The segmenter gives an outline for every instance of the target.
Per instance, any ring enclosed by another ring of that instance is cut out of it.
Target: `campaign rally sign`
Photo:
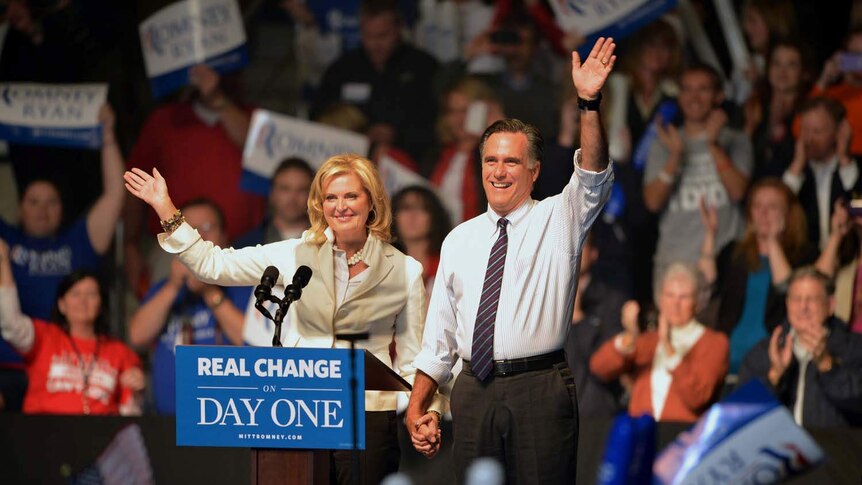
[[[582,58],[588,54],[599,36],[610,37],[620,39],[632,33],[642,26],[658,17],[666,11],[675,6],[677,0],[550,0],[557,22],[564,31],[575,31],[587,39],[578,50]]]
[[[102,130],[98,119],[99,111],[106,100],[108,88],[106,84],[48,84],[26,83],[0,83],[0,139],[13,143],[80,148],[99,148],[102,143]]]
[[[683,433],[660,454],[653,466],[653,484],[660,485],[691,483],[726,483],[765,484],[778,483],[789,477],[800,475],[824,460],[823,451],[805,430],[796,424],[788,410],[778,402],[760,382],[755,380],[748,382],[722,401],[712,406],[689,431]]]
[[[360,350],[356,352],[357,391],[351,399],[350,385],[351,371],[348,349],[332,349],[208,346],[177,346],[176,353],[177,414],[176,419],[177,446],[190,446],[322,449],[352,449],[352,404],[357,404],[359,449],[365,448],[364,394],[364,358]]]
[[[367,137],[350,131],[274,113],[266,110],[256,110],[253,115],[243,154],[243,174],[240,185],[243,189],[262,194],[267,195],[270,189],[270,178],[280,162],[286,158],[297,157],[305,160],[316,170],[331,156],[343,153],[355,153],[366,157],[370,142]]]
[[[147,74],[150,80],[153,97],[161,97],[189,83],[189,68],[198,64],[205,63],[218,72],[223,73],[232,71],[247,65],[248,57],[242,17],[236,0],[187,0],[166,6],[140,24],[139,31]]]

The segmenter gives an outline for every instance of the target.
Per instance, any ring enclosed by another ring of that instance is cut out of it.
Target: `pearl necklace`
[[[363,250],[361,249],[358,251],[352,256],[347,260],[347,264],[349,267],[357,264],[363,260]]]

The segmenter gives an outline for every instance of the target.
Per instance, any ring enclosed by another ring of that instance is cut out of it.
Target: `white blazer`
[[[326,230],[327,241],[318,246],[305,241],[306,233],[300,238],[240,249],[220,248],[202,239],[195,229],[185,223],[170,235],[163,233],[158,238],[163,249],[174,254],[202,281],[225,286],[256,286],[266,266],[276,266],[280,274],[278,283],[286,286],[299,266],[308,265],[314,272],[300,300],[292,304],[288,317],[290,322],[282,339],[284,347],[345,348],[350,344],[333,339],[336,333],[370,332],[369,340],[357,343],[358,347],[366,349],[411,383],[415,375],[414,358],[419,351],[424,327],[425,295],[421,264],[400,252],[392,246],[369,235],[364,260],[370,273],[360,285],[340,306],[336,306],[333,245],[332,231]],[[396,410],[396,392],[366,391],[366,411]],[[446,404],[438,394],[431,408],[442,412],[446,411]],[[388,348],[393,338],[396,343],[396,357],[393,363]]]

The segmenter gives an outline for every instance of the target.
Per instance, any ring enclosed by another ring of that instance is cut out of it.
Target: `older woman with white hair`
[[[656,302],[659,312],[657,329],[642,333],[638,331],[637,320],[640,309],[635,301],[626,302],[622,310],[623,325],[626,330],[604,344],[591,358],[590,367],[595,376],[607,381],[617,379],[624,374],[630,374],[634,380],[628,409],[631,416],[651,415],[658,421],[694,422],[711,403],[721,386],[728,368],[729,343],[725,335],[707,328],[695,319],[695,315],[705,301],[705,282],[699,271],[692,266],[682,263],[673,263],[665,270],[656,293]]]

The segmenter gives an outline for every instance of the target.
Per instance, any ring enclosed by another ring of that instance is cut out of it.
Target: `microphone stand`
[[[272,347],[282,347],[281,336],[282,323],[286,315],[291,304],[295,301],[300,299],[302,293],[302,289],[296,285],[291,284],[286,287],[283,300],[271,294],[266,295],[261,301],[256,302],[255,308],[265,316],[274,322],[275,328],[272,343]],[[263,300],[278,304],[278,307],[274,318],[270,313],[263,305]]]
[[[359,457],[359,452],[358,443],[359,439],[358,428],[358,405],[356,396],[358,389],[358,383],[356,375],[356,365],[355,358],[356,342],[362,340],[366,340],[370,337],[368,331],[363,333],[345,334],[336,334],[335,338],[339,340],[348,341],[350,344],[350,352],[349,356],[351,373],[351,377],[349,382],[351,393],[352,437],[353,442],[352,451],[352,481],[355,485],[360,482]]]

